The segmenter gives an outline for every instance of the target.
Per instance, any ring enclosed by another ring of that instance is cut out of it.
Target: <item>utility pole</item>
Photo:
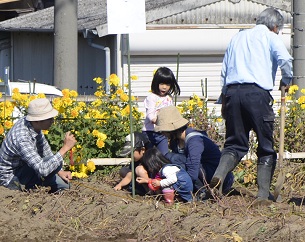
[[[78,77],[77,73],[78,69],[78,41],[77,18],[77,0],[55,0],[54,11],[54,85],[62,89],[67,88],[71,90],[77,90],[78,84]]]
[[[299,89],[297,93],[298,98],[301,95],[300,90],[305,88],[305,0],[292,0],[293,26],[292,30],[293,34],[293,59],[294,57],[293,65],[293,69],[294,75],[293,84],[298,85]]]

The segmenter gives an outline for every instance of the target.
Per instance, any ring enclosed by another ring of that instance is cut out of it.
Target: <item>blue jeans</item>
[[[218,163],[214,165],[209,163],[202,163],[198,169],[202,169],[202,172],[199,172],[199,176],[197,180],[193,181],[194,190],[194,194],[195,193],[205,185],[203,183],[205,178],[208,184],[209,184],[216,170]],[[185,155],[176,153],[169,152],[165,157],[171,161],[171,163],[176,164],[180,166],[185,170],[187,171],[186,162],[187,160]],[[225,179],[223,186],[223,192],[225,193],[229,192],[234,182],[234,176],[232,172],[229,172]]]
[[[67,189],[71,186],[63,180],[57,175],[58,171],[60,171],[61,167],[54,171],[49,175],[46,177],[42,178],[37,175],[33,169],[28,166],[29,165],[24,164],[23,166],[18,169],[15,173],[13,178],[6,188],[8,188],[12,190],[22,190],[23,186],[26,190],[31,189],[35,189],[37,185],[38,186],[43,186],[48,187],[48,186],[52,187],[50,192],[55,192],[59,190],[62,190]]]
[[[177,174],[177,181],[174,185],[173,183],[173,188],[177,191],[181,198],[189,202],[193,200],[193,195],[192,197],[193,189],[193,184],[191,179],[187,172],[182,168],[180,166],[180,170]]]
[[[157,149],[164,155],[165,155],[169,152],[168,145],[168,141],[167,137],[163,135],[160,133],[152,131],[142,131],[148,138],[150,142],[151,143],[149,148],[156,146]]]

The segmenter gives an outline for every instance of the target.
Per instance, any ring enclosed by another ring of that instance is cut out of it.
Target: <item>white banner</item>
[[[145,32],[146,28],[145,5],[145,0],[107,0],[107,12],[108,30],[108,34],[123,34],[136,33]]]

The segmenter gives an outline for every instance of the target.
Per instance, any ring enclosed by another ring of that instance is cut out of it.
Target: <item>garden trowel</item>
[[[285,119],[285,86],[281,86],[281,98],[280,117],[280,131],[279,150],[278,164],[279,172],[278,177],[275,185],[274,192],[274,201],[277,201],[278,198],[281,190],[283,187],[284,182],[285,178],[285,174],[283,165],[284,145],[284,139]]]

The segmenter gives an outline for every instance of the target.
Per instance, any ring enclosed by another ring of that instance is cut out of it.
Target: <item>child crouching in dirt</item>
[[[145,152],[150,144],[149,140],[145,134],[138,132],[133,132],[133,138],[134,144],[132,147],[130,136],[129,134],[126,138],[126,141],[123,148],[120,153],[120,157],[126,157],[130,155],[133,149],[134,161],[134,173],[132,170],[131,164],[128,166],[122,167],[119,173],[122,179],[113,189],[117,191],[120,190],[124,187],[127,187],[131,192],[132,186],[132,173],[137,177],[141,177],[145,179],[149,179],[147,172],[141,164],[142,159]],[[145,195],[149,190],[147,184],[143,184],[135,183],[135,193],[139,195]]]
[[[169,188],[172,188],[172,196],[174,196],[174,191],[176,191],[184,201],[191,202],[193,199],[192,193],[193,189],[193,184],[191,178],[185,170],[178,165],[171,163],[158,149],[154,147],[146,151],[143,157],[142,162],[143,167],[147,170],[151,177],[159,177],[163,180],[153,179],[152,182],[152,186],[157,187],[161,186],[162,192],[166,201],[169,203],[173,203],[174,197],[167,199],[168,195]],[[141,177],[137,177],[137,182],[142,184],[145,183],[149,183],[150,181],[149,179]]]

